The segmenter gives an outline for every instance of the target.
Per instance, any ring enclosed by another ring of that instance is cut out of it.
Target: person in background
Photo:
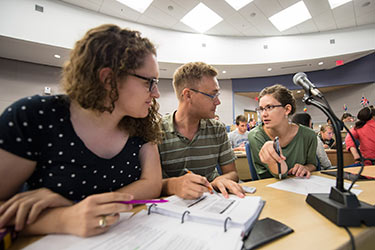
[[[325,149],[334,149],[335,147],[335,141],[333,138],[334,134],[333,127],[330,125],[322,125],[320,129],[320,131],[318,135],[320,139],[323,143],[325,145],[323,145]]]
[[[343,113],[342,118],[341,116],[341,121],[346,122],[354,122],[355,120],[353,116],[349,113]]]
[[[214,119],[220,121],[220,119],[219,115],[215,114]]]
[[[15,225],[15,230],[30,234],[47,234],[51,233],[72,234],[85,237],[100,234],[109,230],[119,219],[119,213],[129,211],[133,206],[117,202],[159,197],[162,185],[160,160],[156,143],[162,138],[159,124],[158,105],[155,99],[160,96],[157,85],[159,73],[155,47],[147,38],[142,37],[139,32],[108,24],[91,29],[75,45],[70,55],[70,59],[64,65],[62,82],[66,95],[42,96],[36,95],[21,99],[6,109],[0,117],[0,175],[2,179],[0,183],[0,200],[5,201],[0,208],[0,228],[9,225]],[[15,194],[26,181],[30,191]]]
[[[326,152],[325,151],[323,144],[319,137],[317,135],[317,147],[316,154],[318,159],[318,163],[319,163],[321,168],[326,169],[332,167],[331,161],[329,159]],[[312,129],[312,121],[311,116],[307,113],[297,113],[293,115],[292,122],[298,124],[303,125]]]
[[[232,147],[234,151],[245,151],[245,143],[248,142],[248,135],[249,131],[247,131],[247,120],[245,116],[244,115],[240,115],[236,117],[236,130],[233,131],[229,133],[228,137],[231,143]]]
[[[169,116],[164,116],[162,120],[162,129],[164,133],[164,137],[159,149],[163,173],[163,195],[175,195],[187,199],[199,198],[204,192],[208,192],[212,187],[228,198],[228,192],[235,194],[240,197],[244,197],[244,192],[238,182],[238,176],[235,164],[235,156],[231,147],[224,125],[220,122],[214,119],[216,108],[219,104],[220,87],[216,78],[217,70],[213,67],[202,62],[192,62],[183,65],[176,70],[173,76],[173,85],[178,101],[178,109]],[[216,166],[221,168],[223,175],[219,176]],[[186,174],[187,170],[191,173]]]
[[[249,131],[255,127],[256,125],[256,120],[254,118],[250,118],[248,125],[248,131]]]
[[[277,84],[263,89],[259,95],[259,106],[257,109],[262,120],[262,124],[251,130],[249,134],[249,139],[252,156],[255,168],[260,179],[275,177],[279,177],[278,166],[280,162],[282,177],[286,177],[287,174],[309,178],[312,171],[316,170],[316,157],[317,139],[314,131],[309,128],[289,122],[289,116],[295,113],[296,105],[292,92],[282,85]],[[277,135],[279,137],[280,147],[280,157],[274,148],[273,141]]]
[[[353,135],[355,139],[359,141],[361,153],[364,158],[368,158],[375,159],[375,108],[365,107],[358,112],[357,117],[358,121],[355,123],[355,127],[350,130]],[[346,135],[345,141],[347,150],[351,152],[354,158],[356,163],[360,163],[360,157],[354,143],[349,134]],[[375,165],[370,160],[366,160],[364,165]]]

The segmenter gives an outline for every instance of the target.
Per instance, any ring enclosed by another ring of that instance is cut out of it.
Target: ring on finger
[[[103,215],[99,221],[99,225],[102,229],[103,228],[107,226],[106,216]]]

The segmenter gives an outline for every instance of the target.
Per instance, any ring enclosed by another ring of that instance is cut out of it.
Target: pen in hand
[[[276,136],[273,144],[275,150],[278,155],[280,156],[280,151],[279,138],[280,137]],[[280,162],[277,162],[278,170],[279,179],[282,179],[281,169],[281,165]]]
[[[206,186],[209,190],[211,194],[215,194],[219,195],[216,191],[211,185],[210,183],[208,186]],[[186,168],[182,169],[187,173],[190,174],[194,174],[192,171]]]

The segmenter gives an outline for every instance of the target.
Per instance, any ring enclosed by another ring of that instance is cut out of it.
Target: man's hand
[[[211,183],[213,187],[220,191],[225,198],[229,198],[228,191],[234,194],[241,198],[245,197],[245,193],[241,186],[236,182],[235,182],[232,180],[225,178],[225,176],[219,176],[212,182]]]
[[[212,189],[211,185],[206,178],[199,175],[192,173],[190,173],[173,179],[173,185],[172,183],[174,192],[173,193],[180,197],[184,199],[196,199],[202,196],[204,192],[208,192],[211,187]]]
[[[297,177],[303,177],[310,178],[311,174],[311,173],[308,167],[304,165],[299,164],[295,164],[293,168],[291,168],[288,172],[288,174],[293,175],[295,175]]]

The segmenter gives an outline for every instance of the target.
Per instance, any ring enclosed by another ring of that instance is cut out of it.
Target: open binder
[[[192,222],[217,225],[222,227],[224,232],[233,227],[240,228],[242,237],[245,237],[251,229],[258,217],[265,203],[259,196],[248,196],[242,198],[232,195],[227,199],[220,195],[216,195],[205,193],[203,196],[195,200],[185,200],[176,196],[171,196],[167,198],[170,202],[161,204],[148,204],[148,214],[155,213],[176,218],[179,219],[182,224],[187,221]]]

